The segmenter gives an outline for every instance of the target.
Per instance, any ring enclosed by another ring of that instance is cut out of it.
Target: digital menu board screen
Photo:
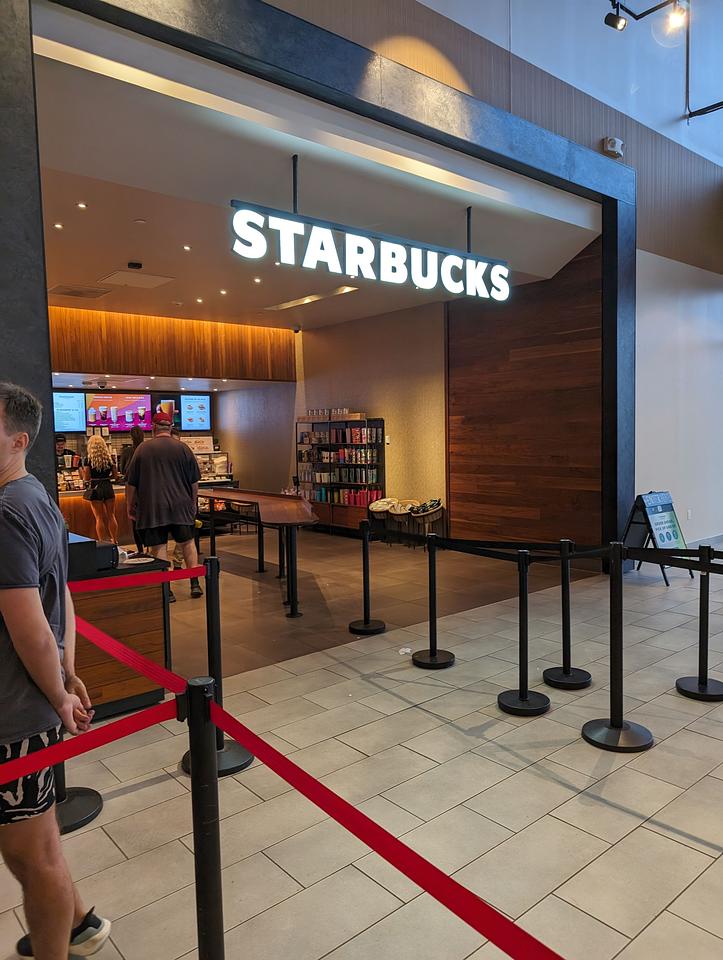
[[[185,431],[207,431],[211,429],[210,401],[210,394],[197,395],[183,393],[180,398],[181,412],[181,429]]]
[[[99,394],[85,394],[86,412],[86,422],[88,427],[106,427],[111,433],[128,431],[135,426],[147,431],[152,430],[152,414],[150,394],[115,394],[106,392]]]
[[[54,431],[63,433],[76,432],[86,432],[86,410],[84,393],[62,392],[53,391]]]
[[[180,395],[169,392],[152,394],[153,408],[153,413],[165,413],[172,418],[173,423],[176,428],[181,429]]]

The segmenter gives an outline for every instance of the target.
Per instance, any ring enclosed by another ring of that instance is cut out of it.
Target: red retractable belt
[[[206,573],[206,567],[201,565],[194,568],[170,571],[159,571],[146,573],[130,574],[79,581],[72,581],[68,583],[71,593],[78,594],[119,589],[129,587],[136,587],[160,584],[180,580],[205,577]]]

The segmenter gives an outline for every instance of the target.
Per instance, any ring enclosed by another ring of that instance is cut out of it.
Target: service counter
[[[96,540],[96,530],[95,521],[90,502],[84,499],[82,491],[59,491],[59,506],[69,529],[77,534]],[[120,485],[114,485],[115,497],[115,514],[119,528],[119,544],[133,544],[134,540],[131,525],[127,515],[126,506],[125,487]]]
[[[151,585],[73,595],[77,615],[156,663],[166,666],[170,665],[170,623],[167,598],[162,585]],[[111,657],[78,634],[76,654],[76,670],[85,683],[98,717],[104,718],[157,703],[165,697],[163,689]],[[153,561],[140,566],[120,566],[114,569],[97,571],[90,579],[128,575],[138,575],[166,569],[164,561]],[[75,579],[71,559],[70,580]]]

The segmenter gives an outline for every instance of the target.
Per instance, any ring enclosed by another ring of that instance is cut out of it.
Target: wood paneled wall
[[[601,380],[601,240],[594,241],[552,279],[515,288],[514,299],[492,307],[461,299],[448,305],[448,492],[451,535],[462,537],[550,540],[568,537],[580,543],[599,543],[601,535],[601,455],[602,425]]]
[[[49,306],[52,370],[90,373],[109,369],[115,374],[136,375],[153,373],[158,376],[224,378],[243,380],[295,381],[294,335],[291,330],[176,318],[127,314]]]
[[[723,168],[614,109],[434,11],[415,0],[334,0],[270,0],[273,5],[351,40],[386,57],[599,152],[603,136],[620,136],[626,143],[625,163],[634,166],[638,175],[638,248],[723,274]]]

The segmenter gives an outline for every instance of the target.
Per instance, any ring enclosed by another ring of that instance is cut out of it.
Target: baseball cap
[[[61,442],[65,443],[67,438],[65,434],[60,433],[55,435],[55,442],[56,444]]]
[[[157,425],[172,425],[172,419],[167,413],[161,412],[157,412],[153,417],[153,423]]]

